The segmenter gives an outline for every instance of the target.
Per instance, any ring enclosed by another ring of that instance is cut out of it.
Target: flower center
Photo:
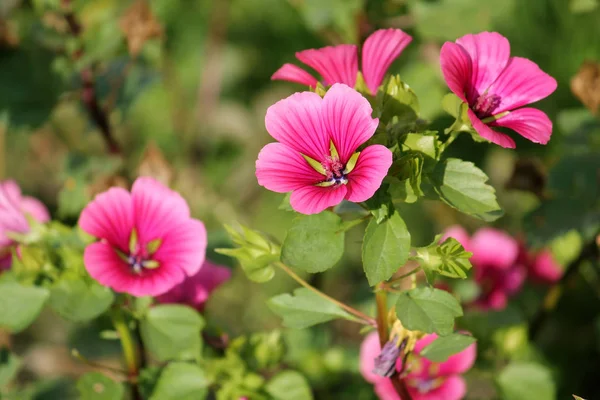
[[[325,171],[326,182],[332,185],[336,185],[347,184],[348,181],[346,172],[345,171],[345,167],[340,161],[338,157],[332,156],[328,156],[326,160],[321,163]]]
[[[500,96],[494,94],[490,94],[484,93],[478,97],[473,107],[473,111],[475,112],[478,117],[483,118],[490,116],[494,111],[500,104],[501,100]]]
[[[306,155],[302,154],[302,156],[306,161],[314,170],[323,175],[325,179],[315,184],[315,186],[326,187],[344,185],[348,183],[348,175],[355,167],[359,157],[360,152],[353,153],[346,163],[341,162],[339,155],[332,140],[330,143],[330,155],[324,155],[324,161],[320,162]]]
[[[134,228],[131,234],[129,242],[129,250],[127,255],[116,248],[115,251],[123,261],[125,261],[129,266],[132,272],[138,275],[142,274],[144,270],[157,269],[160,265],[160,263],[152,258],[152,256],[159,248],[162,242],[160,239],[153,240],[144,245],[139,242],[137,232]]]

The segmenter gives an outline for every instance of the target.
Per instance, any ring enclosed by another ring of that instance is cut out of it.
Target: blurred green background
[[[576,256],[581,244],[590,239],[588,221],[598,219],[600,139],[598,121],[569,89],[583,62],[600,60],[600,7],[598,0],[325,0],[0,0],[0,178],[14,177],[27,193],[43,199],[56,219],[74,224],[81,209],[95,194],[114,184],[127,185],[139,174],[155,175],[183,194],[190,204],[194,215],[207,223],[211,248],[228,244],[221,224],[237,221],[282,239],[294,214],[277,208],[284,197],[257,186],[253,166],[260,147],[272,140],[263,127],[266,107],[302,87],[290,83],[270,81],[271,74],[286,62],[295,63],[295,51],[332,44],[360,42],[377,27],[398,27],[413,35],[414,41],[392,66],[420,97],[422,116],[440,130],[453,122],[441,109],[441,99],[448,91],[441,76],[438,59],[440,46],[464,34],[495,29],[510,39],[512,54],[529,58],[558,80],[558,90],[539,105],[556,124],[550,145],[539,146],[517,138],[517,152],[460,137],[450,152],[477,164],[490,176],[506,214],[496,225],[537,245],[551,245],[565,266]],[[478,366],[468,373],[469,399],[490,399],[502,397],[493,379],[510,361],[534,362],[541,366],[540,384],[555,388],[560,399],[575,393],[589,399],[600,398],[596,375],[600,367],[600,282],[597,268],[588,265],[568,283],[565,294],[533,341],[527,341],[526,329],[540,304],[545,288],[527,288],[504,313],[464,317],[464,326],[480,334]],[[358,347],[361,337],[351,324],[337,322],[306,331],[284,331],[289,348],[287,362],[307,374],[318,399],[374,399],[373,388],[358,375]],[[26,333],[12,339],[25,361],[22,381],[50,382],[39,390],[51,399],[64,399],[70,385],[55,386],[56,379],[82,374],[82,368],[67,353],[74,346],[94,358],[115,358],[118,345],[97,339],[98,326],[68,326],[50,311]],[[265,285],[252,284],[229,260],[210,252],[209,257],[234,268],[234,278],[214,294],[206,310],[210,324],[233,336],[279,328],[280,322],[264,303],[270,297],[296,287],[292,280],[282,275]],[[347,254],[336,268],[311,278],[314,285],[369,312],[374,309],[360,263],[360,231],[347,235]],[[425,202],[400,207],[416,246],[428,244],[445,226],[459,223],[474,231],[481,224],[439,203]],[[535,193],[548,192],[561,206],[543,208],[545,223],[532,225],[529,212],[547,204]],[[582,96],[588,106],[600,97],[600,77],[577,75],[593,91]],[[110,154],[103,137],[112,136],[120,149]],[[565,243],[563,233],[576,231]]]

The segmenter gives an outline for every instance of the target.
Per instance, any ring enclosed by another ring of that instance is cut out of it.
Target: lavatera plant
[[[294,94],[267,109],[266,130],[278,142],[267,144],[257,156],[256,174],[259,184],[274,192],[287,193],[281,208],[298,213],[281,244],[247,227],[227,227],[236,248],[219,251],[238,259],[248,278],[259,283],[269,281],[279,269],[302,285],[291,294],[280,294],[269,301],[270,308],[283,319],[284,326],[300,329],[339,318],[349,320],[377,332],[379,344],[361,360],[374,368],[366,372],[381,399],[461,399],[465,393],[465,385],[456,375],[469,368],[473,360],[456,370],[443,363],[471,348],[476,339],[465,332],[455,332],[455,319],[464,315],[460,304],[452,294],[432,286],[436,275],[459,279],[466,278],[471,256],[455,238],[437,236],[428,247],[412,248],[411,235],[396,205],[428,199],[441,201],[463,213],[485,221],[494,221],[503,214],[486,174],[471,162],[446,157],[445,151],[462,131],[479,141],[488,141],[504,147],[516,147],[509,135],[496,131],[496,127],[510,128],[531,141],[544,144],[549,140],[553,125],[542,111],[522,106],[548,96],[556,89],[556,81],[528,60],[510,56],[509,42],[502,35],[488,32],[465,36],[442,47],[441,70],[451,92],[444,100],[444,108],[457,119],[444,133],[428,130],[426,121],[420,119],[418,97],[399,76],[384,76],[388,67],[410,42],[410,37],[398,29],[376,31],[363,45],[360,72],[357,46],[345,45],[297,52],[297,58],[321,74],[322,82],[295,66],[287,63],[272,77],[307,85],[312,90]],[[299,275],[321,273],[335,266],[344,254],[345,232],[363,227],[362,260],[366,281],[375,295],[376,311],[373,316],[339,301],[313,287]],[[420,270],[427,276],[424,285],[417,285],[416,275]],[[439,364],[424,371],[423,364]],[[388,301],[390,292],[396,300]]]

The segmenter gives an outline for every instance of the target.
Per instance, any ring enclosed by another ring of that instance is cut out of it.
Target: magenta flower
[[[117,291],[131,294],[135,296],[156,296],[164,293],[183,281],[186,277],[195,275],[204,263],[206,244],[206,231],[202,222],[191,218],[187,203],[179,194],[167,188],[152,178],[142,177],[135,181],[131,193],[121,188],[112,188],[100,194],[83,210],[79,222],[80,227],[87,233],[101,239],[85,248],[84,263],[89,274],[100,283]]]
[[[380,186],[392,162],[392,151],[381,145],[372,145],[357,151],[374,133],[378,125],[378,120],[371,117],[372,110],[369,102],[356,91],[343,84],[334,84],[323,98],[312,92],[296,93],[268,108],[265,120],[267,130],[279,143],[269,143],[260,151],[256,164],[256,174],[259,184],[270,190],[280,193],[292,192],[290,202],[293,209],[304,214],[315,214],[339,203],[344,199],[354,202],[361,202],[370,198]]]
[[[519,262],[526,266],[528,280],[534,283],[541,284],[552,284],[559,280],[562,276],[563,272],[561,267],[555,260],[550,249],[544,249],[534,252],[528,251],[524,244],[525,243],[520,243]]]
[[[378,88],[381,84],[388,68],[404,49],[412,41],[412,37],[401,30],[392,28],[378,30],[369,36],[363,44],[362,53],[362,73],[367,87],[372,95],[376,94]],[[318,49],[310,49],[296,53],[296,58],[316,71],[321,75],[326,85],[332,85],[336,83],[342,83],[354,88],[356,83],[358,71],[358,57],[357,46],[345,44],[336,46],[330,46]],[[290,81],[313,87],[317,85],[318,80],[302,69],[292,64],[285,64],[272,75],[271,79]]]
[[[50,217],[46,207],[38,200],[34,198],[26,196],[22,196],[21,191],[17,183],[11,180],[0,182],[0,270],[10,268],[11,264],[12,256],[11,250],[16,243],[6,235],[11,232],[23,234],[29,232],[30,227],[26,217],[28,215],[39,222],[43,223],[48,221]]]
[[[503,127],[511,129],[532,142],[545,144],[549,141],[552,131],[552,124],[546,114],[534,108],[522,107],[545,98],[555,91],[557,84],[554,78],[545,73],[532,61],[519,57],[510,57],[510,44],[506,38],[495,32],[483,32],[478,34],[469,34],[458,39],[455,43],[447,42],[442,46],[440,58],[442,71],[446,82],[452,92],[469,105],[468,115],[474,129],[484,138],[505,148],[516,148],[515,142],[507,135],[493,129],[490,127]]]
[[[460,400],[466,395],[466,383],[460,375],[471,368],[476,358],[476,346],[474,343],[461,352],[450,357],[445,362],[437,363],[432,362],[420,356],[420,352],[437,338],[437,334],[430,334],[417,341],[414,351],[408,360],[403,379],[413,400]],[[402,400],[396,392],[390,379],[373,373],[375,359],[379,354],[381,349],[377,333],[373,332],[363,340],[360,351],[360,370],[364,378],[375,386],[375,392],[380,400]],[[402,367],[402,361],[399,357],[396,363],[396,370],[400,371]]]
[[[204,306],[212,291],[231,278],[231,269],[214,264],[206,259],[203,266],[195,275],[188,277],[182,282],[171,289],[167,292],[157,297],[158,302],[163,303],[176,303],[188,305],[200,311],[204,311]]]

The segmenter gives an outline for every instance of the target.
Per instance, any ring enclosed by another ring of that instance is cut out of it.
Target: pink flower
[[[50,218],[49,214],[45,206],[38,200],[34,198],[26,196],[22,196],[21,191],[17,183],[11,180],[0,181],[0,270],[10,268],[12,256],[11,250],[15,243],[6,234],[10,232],[23,234],[29,232],[30,228],[26,215],[29,215],[39,222],[47,222]]]
[[[460,400],[466,395],[466,384],[460,375],[470,369],[474,363],[476,356],[476,347],[474,343],[461,352],[450,357],[445,362],[437,363],[432,362],[420,356],[420,352],[437,338],[437,334],[430,334],[417,341],[414,351],[409,358],[406,368],[407,373],[403,378],[413,400]],[[390,379],[373,373],[375,359],[381,350],[377,333],[371,333],[366,337],[361,346],[360,353],[360,371],[366,380],[374,384],[376,393],[380,400],[401,400],[394,388]],[[396,365],[397,372],[402,369],[402,361],[398,358]]]
[[[549,141],[552,131],[552,124],[546,114],[534,108],[520,108],[526,105],[540,100],[550,95],[558,87],[555,79],[545,73],[532,61],[519,57],[510,57],[510,45],[506,38],[495,32],[484,32],[477,34],[470,34],[457,39],[456,43],[446,42],[441,49],[440,61],[444,78],[452,92],[469,105],[468,115],[474,129],[484,138],[505,148],[516,148],[515,142],[509,136],[491,128],[499,126],[511,129],[532,142],[545,144]]]
[[[463,228],[455,226],[448,229],[442,240],[449,236],[454,238],[460,242],[466,250],[474,253],[470,260],[473,266],[475,280],[479,285],[481,292],[479,298],[475,301],[475,305],[482,309],[500,310],[505,308],[509,297],[517,293],[523,285],[527,272],[525,264],[521,262],[519,244],[517,240],[502,231],[490,228],[483,228],[477,231],[471,239]]]
[[[204,261],[206,245],[206,231],[202,222],[191,218],[187,203],[179,194],[167,188],[152,178],[143,177],[136,180],[130,193],[122,188],[112,188],[100,194],[83,210],[79,222],[80,227],[87,233],[101,239],[85,248],[84,263],[89,274],[100,283],[117,291],[131,294],[135,296],[156,296],[164,293],[183,281],[186,277],[197,274]]]
[[[381,84],[387,70],[392,63],[412,40],[411,36],[398,29],[379,29],[369,36],[363,44],[362,55],[362,72],[366,85],[372,95],[376,94],[378,88]],[[296,53],[296,58],[318,72],[323,78],[327,86],[336,83],[342,83],[351,87],[355,87],[358,71],[358,59],[357,46],[345,44],[336,46],[330,46],[318,49],[310,49]],[[292,64],[285,64],[271,76],[272,80],[284,80],[298,83],[313,87],[317,85],[318,80],[302,69]]]
[[[368,101],[353,89],[343,84],[334,84],[323,98],[312,92],[296,93],[268,108],[265,120],[267,130],[279,143],[269,143],[260,151],[256,164],[256,174],[259,184],[270,190],[280,193],[292,192],[290,202],[293,209],[303,214],[315,214],[339,203],[344,199],[354,202],[361,202],[370,198],[380,186],[392,162],[392,152],[382,145],[370,145],[357,153],[357,149],[373,135],[378,125],[378,120],[371,117],[372,110]]]
[[[214,264],[206,259],[203,266],[195,275],[188,277],[182,282],[167,292],[157,297],[157,300],[161,303],[174,303],[185,304],[197,309],[199,311],[203,311],[204,306],[212,291],[231,278],[231,269]]]
[[[562,276],[563,272],[561,267],[555,260],[550,249],[545,249],[535,252],[528,251],[524,244],[525,243],[520,243],[520,250],[519,259],[522,264],[526,266],[527,270],[528,278],[531,282],[541,284],[551,284],[559,280]]]

